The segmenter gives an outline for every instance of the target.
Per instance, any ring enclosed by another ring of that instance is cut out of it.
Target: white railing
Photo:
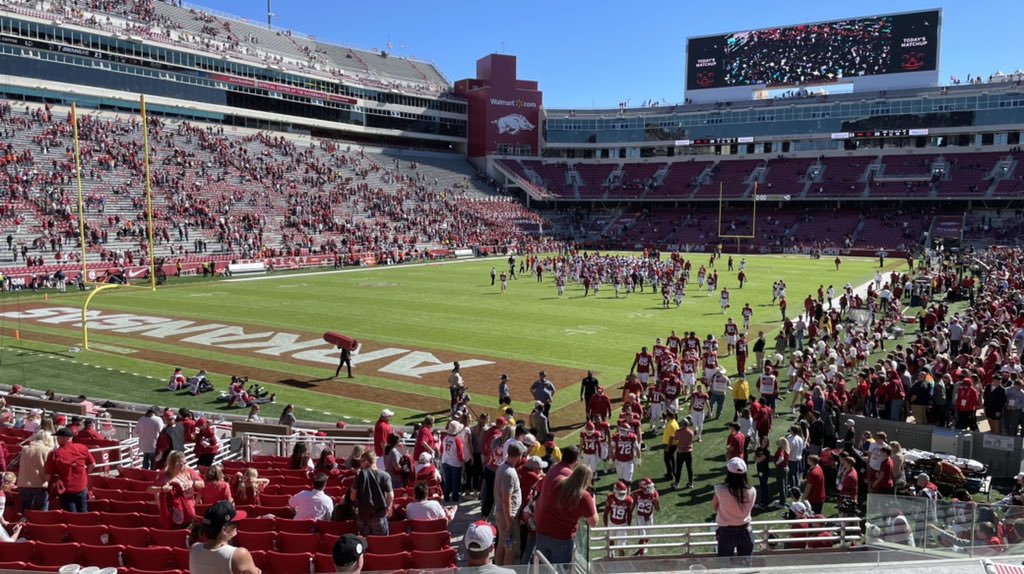
[[[263,455],[280,456],[289,456],[297,443],[306,443],[312,456],[318,456],[322,449],[330,447],[341,455],[347,455],[345,451],[337,452],[338,447],[352,447],[358,445],[367,446],[373,443],[373,436],[349,436],[343,437],[317,436],[312,432],[295,431],[290,435],[274,435],[249,432],[241,433],[242,443],[242,457],[247,460],[251,460],[253,456]],[[410,436],[404,436],[400,445],[409,448],[414,447],[414,439]]]
[[[615,551],[621,550],[631,554],[637,550],[657,550],[656,555],[688,555],[714,552],[717,545],[715,523],[693,523],[644,526],[595,527],[591,529],[590,540],[591,557],[613,557]],[[750,523],[755,538],[754,542],[758,552],[768,552],[783,548],[792,543],[830,543],[834,546],[845,546],[863,541],[859,517],[839,517],[814,519],[758,521]],[[801,524],[807,527],[796,527]]]

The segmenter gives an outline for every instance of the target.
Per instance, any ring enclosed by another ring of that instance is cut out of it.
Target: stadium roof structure
[[[142,32],[156,42],[167,40],[187,43],[195,39],[206,39],[232,48],[223,52],[227,56],[250,56],[270,66],[279,65],[285,68],[295,68],[307,73],[329,76],[337,79],[368,80],[370,84],[399,89],[409,88],[438,93],[446,92],[451,85],[435,65],[407,57],[392,56],[384,50],[365,50],[320,41],[311,36],[299,35],[287,30],[273,30],[242,18],[195,6],[158,1],[151,3],[152,12],[146,11],[147,3],[125,2],[110,3],[110,8],[85,8],[75,15],[60,5],[45,1],[40,4],[24,3],[23,7],[58,15],[62,12],[73,20],[79,19],[84,26],[97,25],[105,30],[118,24],[129,33]],[[18,5],[15,1],[7,9]]]

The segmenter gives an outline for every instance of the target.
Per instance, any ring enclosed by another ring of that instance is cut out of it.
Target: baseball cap
[[[466,548],[471,551],[481,551],[490,549],[493,546],[497,531],[496,527],[485,521],[481,520],[471,524],[467,530],[464,539]]]
[[[55,432],[55,437],[62,437],[71,438],[74,436],[72,431],[66,427],[62,427]]]
[[[845,425],[848,426],[852,427],[856,424],[854,420],[852,419],[848,419],[845,421]]]
[[[538,470],[543,469],[548,467],[548,463],[536,456],[532,456],[527,459],[526,466],[531,469]]]
[[[747,465],[743,459],[738,457],[734,457],[727,462],[727,468],[729,473],[738,474],[743,474],[747,473]]]
[[[419,455],[418,460],[418,464],[427,464],[431,463],[433,459],[433,455],[428,452],[424,452]]]
[[[537,438],[532,434],[527,434],[522,437],[522,442],[526,447],[531,448],[537,444]]]
[[[604,391],[604,387],[602,386],[598,386],[596,390],[599,393],[603,393]]]
[[[791,504],[790,509],[794,514],[802,515],[807,512],[807,508],[805,504],[799,501]]]
[[[226,525],[243,519],[247,517],[247,513],[244,511],[237,510],[231,502],[224,500],[218,502],[210,507],[204,514],[203,524],[217,528],[221,528]]]
[[[930,476],[926,473],[921,473],[916,476],[916,480],[919,481],[928,481],[930,480]]]
[[[498,417],[495,422],[497,426],[502,427],[506,426],[507,422],[505,418],[503,417]]]
[[[507,445],[506,450],[506,456],[511,457],[522,456],[526,452],[526,448],[522,442],[516,441],[512,441]]]
[[[335,566],[340,567],[350,566],[356,562],[367,550],[368,546],[367,541],[363,538],[353,534],[345,534],[338,539],[333,546],[332,551],[332,556]]]
[[[388,409],[383,409],[380,416],[385,418],[389,418],[393,416],[394,412]]]
[[[16,384],[11,386],[11,394],[15,394],[19,393],[22,389],[21,385]]]

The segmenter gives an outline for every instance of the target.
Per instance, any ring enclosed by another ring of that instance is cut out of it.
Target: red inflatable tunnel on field
[[[344,349],[346,349],[353,353],[358,352],[361,345],[356,339],[334,332],[325,332],[323,338],[326,342]]]

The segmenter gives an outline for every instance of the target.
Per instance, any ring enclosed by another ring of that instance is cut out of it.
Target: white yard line
[[[506,260],[508,256],[493,256],[484,258],[471,258],[458,260],[403,264],[387,266],[361,267],[357,268],[301,273],[287,272],[261,276],[223,280],[227,282],[245,282],[304,277],[374,271],[380,271],[392,269],[405,269],[428,266],[437,266],[493,260]]]

